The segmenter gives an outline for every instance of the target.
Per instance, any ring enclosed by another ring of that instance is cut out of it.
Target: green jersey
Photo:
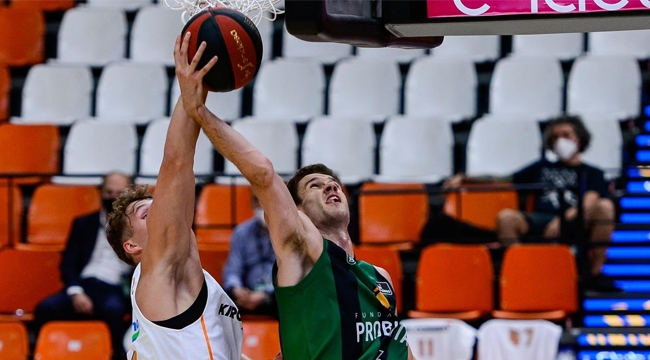
[[[378,273],[373,265],[355,259],[334,243],[324,239],[323,252],[318,260],[307,276],[294,286],[279,287],[276,280],[277,268],[273,271],[275,290],[278,305],[281,347],[284,360],[336,359],[357,360],[403,360],[408,358],[408,346],[405,328],[401,325],[395,311],[396,304],[394,291],[388,280]]]

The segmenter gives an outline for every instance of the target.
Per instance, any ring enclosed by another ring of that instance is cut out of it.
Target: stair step
[[[620,216],[619,220],[621,223],[634,224],[650,224],[650,213],[631,213],[627,212],[629,213],[624,213],[620,214]]]
[[[650,311],[650,298],[624,299],[608,298],[610,299],[585,299],[583,303],[584,309],[586,311]]]
[[[615,243],[631,242],[636,243],[646,243],[644,242],[650,243],[650,230],[622,230],[618,229],[620,230],[615,230],[612,234],[612,242]]]
[[[615,286],[627,292],[635,293],[642,292],[650,292],[650,280],[615,280],[614,282]]]
[[[629,181],[626,185],[627,192],[631,194],[650,194],[650,181]]]
[[[610,260],[646,259],[650,260],[650,247],[609,247],[607,250],[607,259]]]
[[[585,333],[578,335],[577,342],[579,346],[603,347],[616,346],[624,346],[628,347],[635,346],[643,347],[650,346],[650,333],[616,333],[618,332],[606,333],[599,332],[597,333]],[[608,358],[599,358],[603,360]],[[583,359],[580,356],[579,359]]]
[[[649,162],[650,160],[650,150],[638,150],[635,157],[637,162]],[[643,145],[646,146],[648,145]]]
[[[645,276],[650,277],[650,265],[644,264],[604,264],[602,270],[603,274],[610,276]]]
[[[609,349],[605,351],[601,350],[585,350],[579,351],[577,355],[577,359],[582,360],[604,360],[635,359],[650,359],[650,351],[642,350],[644,351],[636,350],[613,350]]]
[[[650,209],[650,197],[622,197],[619,201],[620,207],[625,210],[636,209]]]
[[[650,325],[650,315],[632,314],[622,315],[609,314],[605,315],[585,315],[583,321],[584,325],[588,327],[644,327]],[[649,344],[650,342],[650,338],[648,338]]]

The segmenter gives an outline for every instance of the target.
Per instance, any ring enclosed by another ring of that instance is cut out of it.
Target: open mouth
[[[340,203],[341,201],[340,197],[338,195],[332,194],[334,195],[329,195],[326,199],[326,204],[335,203]]]

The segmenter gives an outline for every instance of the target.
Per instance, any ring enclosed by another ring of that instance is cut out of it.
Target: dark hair
[[[298,184],[300,180],[306,176],[314,173],[328,175],[332,177],[342,188],[343,186],[340,180],[336,175],[333,170],[322,164],[318,163],[305,166],[298,170],[290,180],[287,185],[290,193],[296,205],[300,205],[302,201],[298,194]]]
[[[112,176],[115,175],[119,175],[125,178],[126,179],[128,184],[131,185],[133,184],[133,177],[130,176],[122,172],[117,171],[113,171],[106,174],[102,177],[102,181],[100,185],[100,189],[102,189],[105,187],[107,179]]]
[[[126,240],[133,236],[133,231],[127,211],[128,206],[133,203],[141,200],[153,198],[151,189],[147,186],[132,186],[122,192],[120,196],[113,202],[113,211],[108,215],[107,234],[107,238],[109,243],[117,255],[119,259],[132,266],[136,265],[134,261],[125,251],[123,245]]]
[[[551,121],[545,128],[543,136],[543,144],[546,149],[552,149],[554,140],[552,136],[553,127],[557,125],[566,124],[571,125],[579,140],[579,152],[582,153],[588,148],[591,139],[591,135],[580,118],[576,116],[562,116]]]

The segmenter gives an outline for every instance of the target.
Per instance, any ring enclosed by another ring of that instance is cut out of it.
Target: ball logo
[[[240,54],[241,62],[236,64],[236,65],[244,74],[245,79],[249,79],[253,76],[254,66],[247,57],[246,50],[236,30],[232,29],[230,33],[237,46],[237,49]]]

